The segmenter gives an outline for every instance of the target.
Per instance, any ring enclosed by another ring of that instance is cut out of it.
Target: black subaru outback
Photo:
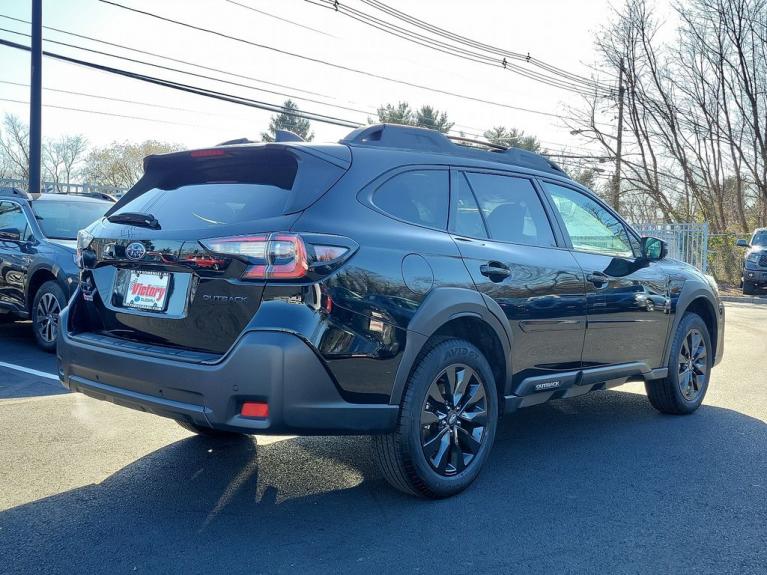
[[[619,385],[629,380],[644,380],[650,402],[663,413],[686,414],[696,411],[705,396],[712,368],[722,357],[724,310],[713,281],[686,264],[668,259],[663,241],[639,236],[614,212],[545,157],[516,149],[488,151],[456,144],[437,131],[377,124],[354,131],[337,144],[316,145],[279,137],[277,143],[232,145],[147,157],[144,176],[102,219],[80,234],[78,247],[83,268],[80,287],[62,317],[63,332],[58,350],[60,379],[68,389],[174,419],[189,430],[210,435],[238,433],[373,434],[373,451],[386,478],[403,492],[442,498],[461,491],[475,479],[489,454],[500,416],[516,409]]]

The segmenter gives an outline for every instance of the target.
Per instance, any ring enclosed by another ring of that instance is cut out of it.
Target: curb
[[[737,303],[748,304],[763,305],[767,305],[767,297],[755,296],[720,296],[720,300],[724,302]]]

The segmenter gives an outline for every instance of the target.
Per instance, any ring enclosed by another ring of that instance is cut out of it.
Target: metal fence
[[[105,193],[117,197],[122,196],[128,189],[113,186],[84,183],[59,183],[46,181],[41,183],[41,192],[46,193],[57,193],[64,194],[81,195],[89,193]],[[14,179],[0,178],[0,187],[14,187],[24,191],[28,191],[28,180]]]
[[[709,229],[707,223],[675,223],[671,224],[638,224],[633,227],[642,235],[657,237],[665,241],[668,245],[669,256],[676,259],[689,263],[704,272],[708,272],[708,257]]]

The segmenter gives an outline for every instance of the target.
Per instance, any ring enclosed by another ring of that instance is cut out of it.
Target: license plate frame
[[[123,307],[148,312],[163,312],[167,309],[172,273],[139,269],[137,270],[128,270],[125,290],[123,294]]]

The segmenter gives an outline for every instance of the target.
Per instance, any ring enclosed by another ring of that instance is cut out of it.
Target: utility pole
[[[42,0],[32,0],[32,23],[30,100],[29,163],[28,169],[29,175],[29,193],[39,193],[41,189],[41,112],[42,98],[41,94],[42,64]]]
[[[613,178],[611,194],[611,205],[618,212],[620,208],[620,194],[621,174],[622,152],[622,140],[624,107],[624,87],[623,83],[624,69],[624,61],[622,57],[619,66],[618,108],[618,122],[617,133],[615,173]]]

